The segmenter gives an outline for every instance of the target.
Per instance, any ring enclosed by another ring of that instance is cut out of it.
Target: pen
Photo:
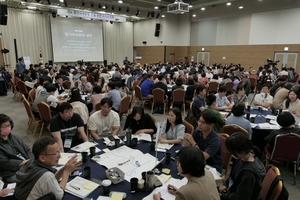
[[[167,189],[171,190],[176,191],[173,187],[170,187]]]
[[[140,165],[139,161],[137,161],[135,162],[138,167],[140,167]]]
[[[80,188],[76,186],[72,185],[70,185],[73,189],[78,190],[80,190]]]

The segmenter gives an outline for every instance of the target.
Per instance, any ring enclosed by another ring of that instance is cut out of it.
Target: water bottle
[[[149,192],[153,191],[154,187],[154,172],[152,171],[147,171],[146,176],[146,191],[151,191]]]
[[[132,134],[132,130],[129,128],[127,128],[126,131],[126,145],[130,147],[131,145]]]

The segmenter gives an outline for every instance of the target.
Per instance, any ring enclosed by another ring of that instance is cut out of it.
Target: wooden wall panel
[[[197,52],[202,50],[203,47],[205,52],[210,52],[210,64],[218,63],[229,64],[231,63],[240,64],[247,70],[251,65],[256,70],[261,66],[266,64],[267,59],[274,59],[274,52],[293,52],[300,53],[300,44],[284,44],[280,45],[245,45],[211,46],[166,46],[166,54],[167,62],[169,57],[170,53],[175,53],[175,61],[185,61],[184,57],[188,55],[188,61],[190,61],[192,55],[194,56],[194,60],[197,61]],[[143,56],[143,62],[153,62],[163,61],[163,59],[152,60],[156,57],[151,57],[151,61],[146,59],[147,58],[144,54],[148,53],[153,50],[158,51],[164,54],[163,47],[137,47],[137,55]],[[298,55],[297,67],[296,71],[300,74],[300,55]],[[159,58],[165,55],[157,55],[158,52],[153,52]],[[284,47],[289,47],[289,51],[284,51]],[[223,59],[224,56],[227,59]],[[158,49],[162,48],[162,50]]]
[[[140,60],[140,62],[141,64],[150,63],[164,62],[164,46],[146,46],[144,47],[136,47],[137,56],[142,56],[142,60]]]

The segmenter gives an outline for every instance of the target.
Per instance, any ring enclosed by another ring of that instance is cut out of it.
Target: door
[[[210,60],[210,52],[206,52],[200,51],[202,52],[197,52],[197,63],[201,62],[202,63],[206,65],[204,66],[209,66]]]
[[[277,64],[277,68],[282,69],[280,68],[285,67],[290,68],[291,67],[295,69],[296,70],[297,65],[298,53],[294,53],[280,52],[275,52],[274,59],[274,61],[280,61]]]
[[[175,53],[170,53],[169,60],[169,62],[174,64],[175,62]]]

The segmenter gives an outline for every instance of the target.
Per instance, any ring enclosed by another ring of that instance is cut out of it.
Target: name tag
[[[72,137],[66,137],[64,144],[64,148],[71,148],[72,141]]]

